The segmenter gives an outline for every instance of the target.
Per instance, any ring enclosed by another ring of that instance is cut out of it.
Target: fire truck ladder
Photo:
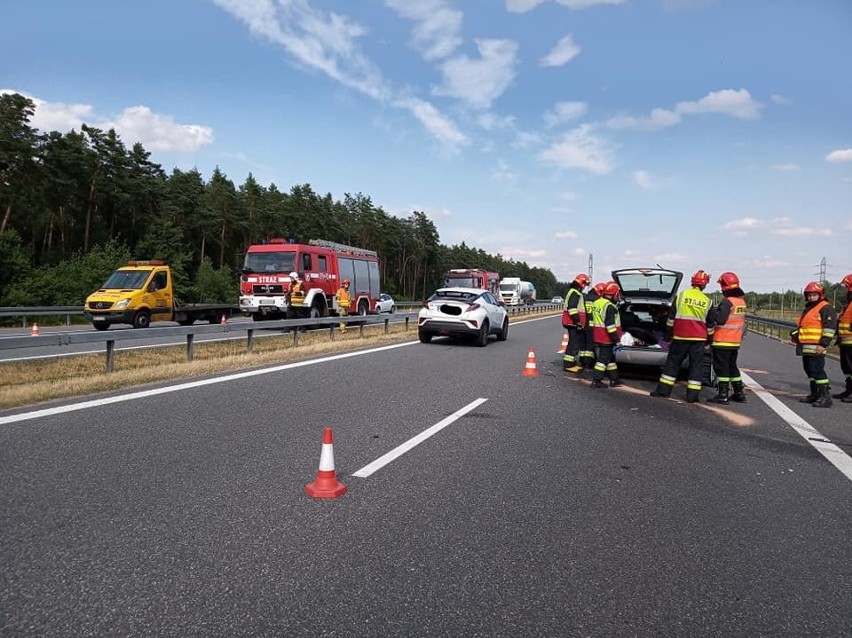
[[[313,239],[308,242],[311,245],[329,248],[335,251],[368,256],[379,257],[376,251],[359,248],[327,240]]]

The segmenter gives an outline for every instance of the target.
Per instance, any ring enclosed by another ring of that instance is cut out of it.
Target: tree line
[[[113,129],[106,131],[83,124],[79,130],[42,132],[29,125],[36,107],[28,97],[12,93],[0,95],[0,306],[81,305],[88,294],[101,285],[113,269],[130,259],[165,259],[173,268],[179,294],[184,301],[236,302],[237,279],[247,245],[279,237],[298,242],[325,239],[377,251],[384,290],[401,298],[421,299],[441,284],[442,275],[451,268],[482,268],[533,282],[542,297],[562,292],[568,285],[557,281],[552,271],[490,254],[466,244],[444,246],[433,222],[419,210],[402,219],[388,213],[363,194],[345,195],[342,201],[315,192],[309,184],[295,185],[286,193],[273,184],[263,186],[250,174],[237,186],[217,167],[207,181],[197,169],[164,171],[139,142],[128,148]]]

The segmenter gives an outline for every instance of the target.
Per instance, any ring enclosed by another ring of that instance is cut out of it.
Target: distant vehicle
[[[174,297],[172,272],[165,261],[147,260],[143,261],[132,261],[114,271],[100,288],[87,297],[84,307],[84,315],[97,330],[107,330],[111,324],[128,324],[136,328],[147,328],[152,321],[173,321],[186,326],[202,319],[212,323],[219,323],[223,315],[229,317],[238,311],[235,304],[182,304]]]
[[[612,278],[620,288],[621,296],[618,306],[623,331],[628,335],[616,349],[616,362],[620,364],[660,367],[664,365],[668,354],[669,342],[665,339],[668,312],[674,302],[683,276],[681,272],[658,268],[632,268],[612,271]],[[711,386],[710,371],[710,352],[705,355],[703,384]],[[623,344],[631,341],[632,345]]]
[[[391,296],[386,293],[382,293],[377,300],[375,312],[379,314],[386,312],[391,314],[395,312],[395,303]]]
[[[564,301],[563,297],[559,296],[555,296],[551,299],[551,303],[556,304],[560,304],[560,305],[564,303]]]
[[[500,300],[509,306],[530,305],[535,303],[536,299],[536,290],[534,286],[531,282],[524,281],[517,277],[508,277],[501,280],[499,285],[500,291]]]
[[[480,289],[489,291],[495,295],[499,295],[499,273],[491,272],[481,269],[452,269],[444,275],[444,287],[464,287]]]
[[[418,335],[421,343],[429,343],[434,336],[465,337],[473,337],[477,346],[484,347],[487,343],[490,335],[496,335],[497,341],[505,341],[508,335],[509,325],[508,313],[502,303],[490,292],[472,288],[453,287],[439,289],[427,299],[418,316]]]

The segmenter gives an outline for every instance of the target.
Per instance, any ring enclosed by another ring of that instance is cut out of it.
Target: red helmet
[[[603,294],[603,291],[607,284],[607,282],[599,282],[593,286],[593,289],[599,296]]]
[[[703,288],[709,283],[710,279],[709,274],[702,270],[697,270],[692,276],[691,281],[691,285],[696,287]]]
[[[824,289],[823,285],[818,282],[812,281],[807,284],[804,289],[802,294],[806,295],[812,293],[817,293],[821,299],[824,295]]]
[[[591,279],[588,275],[584,273],[580,273],[575,277],[573,281],[577,283],[581,288],[585,288],[591,283]]]
[[[350,283],[351,283],[349,279],[343,279],[342,284],[343,285],[350,285]]]
[[[604,285],[602,295],[614,299],[618,297],[620,293],[620,289],[617,283],[613,281],[609,281]]]
[[[719,283],[722,291],[725,291],[740,287],[740,283],[738,277],[735,273],[731,272],[725,272],[718,278],[717,283]]]
[[[852,291],[852,273],[848,274],[842,279],[840,283],[848,289],[846,290]]]

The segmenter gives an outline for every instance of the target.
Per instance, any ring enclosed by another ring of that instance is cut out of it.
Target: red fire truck
[[[475,288],[489,291],[496,295],[499,295],[499,284],[500,278],[498,273],[485,271],[480,269],[452,269],[444,275],[444,285],[447,287],[462,287]]]
[[[281,239],[272,239],[267,243],[248,246],[240,280],[240,310],[257,320],[287,318],[321,317],[340,314],[335,294],[344,279],[350,279],[351,314],[365,315],[374,312],[380,292],[378,260],[376,252],[325,240],[312,240],[307,244],[288,243]],[[305,282],[305,295],[291,299],[289,293],[292,282],[291,273],[295,273]]]

